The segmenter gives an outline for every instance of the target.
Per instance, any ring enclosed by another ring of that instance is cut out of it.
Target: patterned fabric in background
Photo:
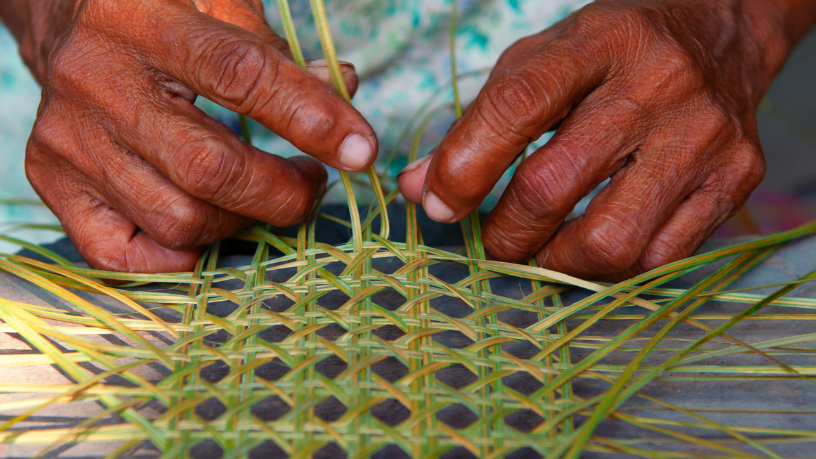
[[[450,77],[449,28],[451,0],[326,0],[327,8],[340,58],[355,64],[362,81],[353,103],[372,124],[380,139],[380,158],[387,157],[403,129],[426,102],[443,107],[451,104]],[[501,52],[518,39],[542,30],[590,0],[460,0],[459,5],[459,24],[457,36],[457,61],[460,75],[482,70],[476,76],[462,80],[462,98],[466,102],[475,96]],[[0,199],[17,198],[36,199],[36,195],[26,180],[23,165],[25,143],[34,120],[39,98],[39,89],[20,60],[13,38],[0,23],[0,162]],[[320,58],[322,54],[312,18],[308,0],[292,0],[291,7],[301,44],[307,57]],[[0,205],[0,227],[17,222],[54,222],[54,218],[46,208]],[[299,153],[288,143],[257,126],[252,126],[255,142],[260,149],[285,156]],[[441,110],[429,127],[421,146],[423,155],[440,139],[453,119],[452,109]],[[213,116],[233,128],[237,127],[237,116],[201,98],[197,103]],[[283,35],[275,0],[265,0],[267,18],[273,29]],[[26,231],[25,239],[41,242],[54,236],[48,233],[39,235]],[[394,175],[406,164],[403,158],[394,162],[389,172]],[[336,177],[336,171],[331,171],[330,181]],[[340,199],[335,193],[329,200]],[[405,141],[401,152],[408,149]]]

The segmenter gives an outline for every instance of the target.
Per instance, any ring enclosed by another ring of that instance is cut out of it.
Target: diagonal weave
[[[793,391],[803,404],[814,400],[814,350],[806,347],[816,336],[798,325],[812,323],[816,300],[786,295],[816,274],[786,279],[768,296],[727,289],[783,244],[816,232],[816,224],[674,263],[617,285],[592,283],[539,268],[484,260],[478,218],[468,217],[462,225],[465,249],[455,253],[424,246],[413,204],[406,205],[407,237],[404,243],[389,241],[389,219],[379,213],[398,196],[380,185],[380,175],[368,169],[374,204],[363,220],[358,212],[351,177],[340,172],[352,215],[348,222],[314,211],[295,238],[278,237],[261,225],[237,237],[256,246],[251,263],[235,267],[221,257],[219,243],[209,247],[193,273],[154,275],[109,273],[80,268],[51,251],[2,236],[51,260],[47,263],[18,255],[0,255],[0,270],[52,295],[47,306],[0,298],[0,331],[25,342],[27,352],[0,354],[0,364],[24,375],[32,368],[57,367],[64,383],[0,382],[0,454],[27,445],[52,457],[71,453],[70,444],[79,444],[90,457],[298,457],[474,457],[577,457],[582,454],[613,453],[651,457],[779,457],[783,454],[806,455],[816,438],[815,410],[780,407],[750,407],[677,399],[672,390],[692,394],[714,381],[732,389],[744,386],[777,396]],[[347,98],[321,0],[311,0],[315,20],[338,93]],[[351,228],[351,242],[333,247],[315,241],[315,228],[324,218]],[[286,0],[277,0],[295,61],[303,65]],[[699,270],[707,272],[688,288],[669,288],[666,283]],[[428,113],[415,136],[408,159],[414,160]],[[755,340],[757,330],[774,330],[775,336]],[[84,413],[66,423],[54,415]],[[129,283],[113,287],[102,279]]]
[[[54,364],[75,383],[62,385],[2,385],[0,392],[39,395],[0,404],[0,412],[9,415],[0,442],[50,447],[75,442],[119,442],[107,457],[116,457],[148,441],[166,457],[184,457],[199,441],[213,441],[230,457],[240,457],[271,442],[289,456],[368,457],[390,444],[388,458],[401,451],[414,457],[436,457],[455,448],[464,456],[500,457],[519,449],[526,457],[567,455],[584,434],[587,440],[578,451],[623,452],[655,456],[661,447],[667,455],[683,444],[702,449],[699,455],[774,455],[768,445],[814,441],[814,432],[748,428],[718,423],[701,408],[681,407],[640,391],[648,383],[694,371],[727,380],[751,375],[755,381],[797,382],[816,372],[816,364],[789,367],[781,360],[813,353],[794,345],[814,341],[813,334],[792,334],[770,341],[749,344],[722,332],[764,307],[795,308],[796,313],[755,316],[764,323],[810,320],[816,300],[781,297],[799,284],[794,279],[768,298],[739,292],[717,294],[785,241],[816,231],[816,223],[794,231],[680,262],[614,287],[594,284],[539,269],[482,261],[458,282],[445,282],[429,272],[435,264],[468,266],[474,260],[415,243],[366,242],[358,252],[351,244],[334,247],[312,242],[308,235],[316,220],[303,225],[298,240],[278,238],[260,226],[241,236],[258,244],[251,266],[218,268],[219,246],[214,244],[193,274],[137,277],[166,287],[110,288],[93,278],[113,275],[125,280],[137,275],[102,273],[76,267],[43,249],[38,250],[58,263],[48,264],[15,255],[3,255],[0,267],[66,300],[67,308],[43,307],[0,299],[2,332],[17,333],[42,354],[1,357],[2,365]],[[26,419],[51,409],[91,400],[105,408],[68,428],[27,428]],[[725,257],[731,260],[688,290],[659,288],[666,281]],[[643,431],[638,439],[622,439],[593,435],[594,417],[615,419]],[[506,296],[491,293],[491,287],[510,275],[525,277],[527,295]],[[750,306],[735,314],[702,313],[700,307],[710,300]],[[564,307],[562,296],[575,284],[597,292]],[[96,292],[116,301],[116,307],[101,307],[76,295],[76,291]],[[602,383],[603,389],[585,397],[571,388],[581,378]],[[723,367],[720,359],[747,354],[762,356],[755,364]],[[696,330],[695,340],[675,340],[669,332],[682,322]],[[632,406],[621,406],[629,397],[639,397],[656,415],[631,414]],[[159,364],[167,377],[148,380],[139,369]],[[599,325],[624,319],[630,325],[606,336]],[[454,301],[467,309],[454,318],[439,301]],[[666,354],[647,364],[637,358],[650,348]],[[695,435],[695,429],[720,432],[718,437]],[[98,338],[111,334],[121,337],[120,344]],[[621,307],[638,305],[638,312],[621,313]],[[681,415],[682,422],[665,416],[665,412]],[[270,257],[274,247],[285,254]],[[691,378],[688,386],[707,380]],[[312,248],[296,252],[301,243]],[[162,335],[164,345],[150,336]]]

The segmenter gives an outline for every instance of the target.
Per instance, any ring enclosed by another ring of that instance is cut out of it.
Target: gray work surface
[[[816,407],[816,388],[804,379],[779,381],[712,381],[708,382],[654,381],[643,389],[643,393],[683,407],[706,407],[727,410],[800,410],[807,407]],[[816,237],[809,237],[787,244],[730,286],[728,290],[793,280],[816,268]],[[729,331],[731,335],[749,343],[813,332],[812,320],[794,321],[744,321]],[[787,428],[795,430],[816,430],[816,415],[764,415],[707,413],[707,417],[718,422],[744,426]],[[40,305],[60,305],[53,296],[7,273],[0,273],[0,297]],[[0,371],[0,383],[68,383],[66,377],[51,366],[33,365]],[[40,427],[63,427],[80,421],[101,410],[95,403],[75,404],[70,412],[45,412],[32,420]],[[609,420],[595,430],[598,436],[619,438],[636,438],[643,433],[619,421]],[[22,354],[35,352],[15,334],[0,333],[0,351],[4,354]],[[526,288],[517,278],[495,279],[492,285],[495,292],[514,298],[522,298]],[[60,455],[51,457],[95,457],[106,450],[102,446],[80,445],[59,449]],[[632,324],[627,320],[608,320],[592,327],[593,336],[614,336]],[[813,457],[816,445],[774,445],[774,451],[789,457]],[[576,394],[588,397],[606,389],[608,385],[592,379],[576,379],[573,384]],[[723,359],[721,365],[773,365],[759,355],[742,354]],[[710,301],[701,313],[735,314],[745,309],[747,305]],[[434,267],[433,274],[449,282],[456,282],[467,274],[461,265]],[[455,301],[438,301],[432,306],[453,317],[466,315],[463,304]],[[709,266],[675,281],[669,286],[683,288],[691,286],[715,268]],[[501,320],[521,327],[530,325],[529,312],[505,313]],[[19,447],[2,447],[0,457],[30,457],[36,449]],[[670,336],[677,339],[701,337],[700,331],[682,323]],[[815,365],[816,358],[807,352],[799,356],[785,358],[788,365]],[[467,413],[452,409],[444,419],[452,425],[469,422]],[[816,284],[803,284],[791,296],[816,298]],[[215,447],[204,445],[196,449],[195,456],[201,458],[219,457],[220,451]],[[808,310],[771,306],[760,313],[789,313],[811,314]],[[225,265],[239,266],[249,264],[248,256],[236,255],[223,259]],[[445,377],[452,386],[461,385],[457,378],[468,378],[470,373],[451,370]],[[451,347],[461,347],[456,334],[439,337],[438,341]],[[157,452],[148,445],[130,457],[157,457]],[[564,296],[566,304],[586,296],[585,292],[577,290]],[[604,363],[625,363],[630,354],[614,354]],[[155,380],[167,375],[165,370],[146,370],[145,377]],[[722,431],[694,432],[701,437],[722,438]],[[575,363],[587,354],[573,347],[571,359]],[[278,457],[274,450],[256,452],[253,457]],[[258,408],[271,416],[283,407],[267,406]],[[100,305],[110,304],[104,299],[88,294],[82,295]],[[730,245],[740,241],[711,241],[707,247]],[[638,307],[620,308],[620,314],[644,312]],[[219,379],[218,368],[207,367],[208,378]],[[446,457],[471,457],[464,449],[455,451]],[[514,389],[524,392],[527,381],[520,377]],[[530,451],[521,451],[512,457],[539,457]],[[658,353],[644,364],[661,361],[667,357]],[[381,451],[380,457],[394,457],[398,450]],[[14,400],[18,395],[0,394],[0,401]],[[324,416],[331,417],[331,404],[321,407]],[[206,405],[198,411],[205,416],[216,416],[218,412],[208,413]],[[379,260],[379,269],[388,270],[388,260]],[[519,426],[540,420],[516,419]],[[0,413],[0,420],[8,420],[13,413]],[[334,457],[336,451],[326,450],[323,457]],[[642,334],[650,337],[659,324]],[[525,351],[522,343],[516,350],[521,357]],[[771,293],[774,289],[769,288],[751,293]],[[221,338],[217,334],[210,338],[216,345]],[[644,416],[656,416],[653,412],[643,412]],[[525,390],[530,393],[537,388],[532,386]],[[399,304],[403,299],[399,297],[392,299]],[[213,310],[218,315],[230,312]],[[388,298],[379,298],[381,302],[388,302]],[[156,344],[165,345],[157,337]],[[639,411],[627,411],[636,416]],[[394,416],[404,415],[395,410]],[[627,403],[644,404],[633,400]],[[389,368],[380,368],[386,374]]]

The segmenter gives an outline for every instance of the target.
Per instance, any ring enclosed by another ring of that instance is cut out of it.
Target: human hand
[[[554,138],[522,162],[483,227],[483,240],[488,253],[500,260],[522,262],[535,256],[538,265],[585,278],[623,279],[693,254],[713,231],[740,208],[764,176],[765,166],[756,128],[755,108],[792,47],[816,17],[814,3],[803,0],[769,2],[746,0],[668,0],[660,1],[604,1],[591,4],[544,32],[521,40],[504,53],[483,90],[431,156],[409,165],[400,177],[400,189],[408,200],[422,202],[431,219],[452,223],[474,211],[529,142],[558,125]],[[584,215],[563,223],[577,202],[609,177],[612,181],[590,203]]]
[[[325,86],[331,85],[326,64],[315,60],[306,72],[291,61],[287,43],[266,26],[261,0],[174,0],[111,2],[107,0],[32,0],[30,33],[21,34],[21,53],[44,88],[38,115],[26,152],[26,174],[37,192],[62,222],[64,229],[92,268],[136,272],[167,272],[193,269],[202,245],[224,238],[258,220],[285,227],[304,218],[325,186],[326,172],[321,163],[306,157],[283,159],[243,143],[236,135],[192,105],[198,94],[253,119],[327,165],[350,171],[362,170],[374,161],[378,145],[373,129],[354,108]],[[344,76],[351,92],[358,82],[353,67],[344,64]]]

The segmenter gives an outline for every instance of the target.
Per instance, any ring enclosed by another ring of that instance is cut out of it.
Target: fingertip
[[[398,175],[398,185],[403,196],[409,201],[418,204],[422,202],[422,191],[424,184],[425,178],[430,162],[431,156],[427,156],[413,162],[404,168]]]
[[[422,198],[423,206],[428,216],[433,220],[443,223],[451,223],[456,221],[456,215],[453,209],[443,201],[432,191],[425,191]]]
[[[376,158],[378,147],[378,142],[375,134],[367,137],[357,133],[353,133],[346,137],[339,149],[339,154],[338,159],[345,170],[352,172],[362,171],[368,167]]]

